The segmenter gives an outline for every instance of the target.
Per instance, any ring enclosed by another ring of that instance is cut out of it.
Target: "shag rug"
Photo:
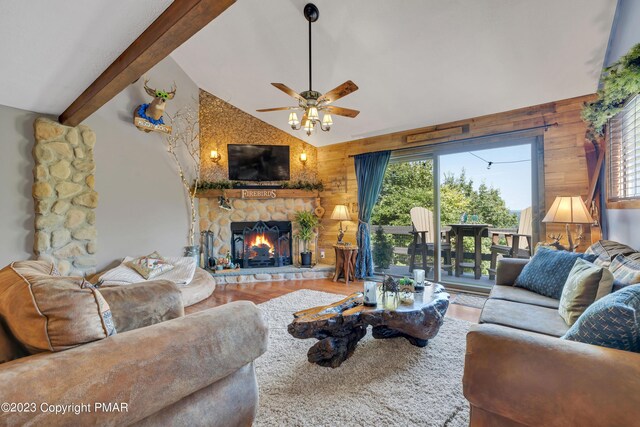
[[[397,426],[468,426],[469,415],[468,404],[462,393],[462,379],[465,349],[465,336],[471,324],[465,321],[447,318],[436,337],[424,348],[413,347],[403,338],[380,340],[372,338],[370,328],[364,339],[360,341],[353,355],[336,369],[322,367],[307,362],[307,351],[317,340],[293,338],[287,331],[287,326],[293,318],[292,313],[304,309],[337,301],[345,296],[309,290],[299,290],[259,305],[268,321],[270,330],[268,351],[255,362],[260,392],[260,401],[255,426],[369,426],[374,425]]]
[[[476,308],[482,309],[487,299],[487,297],[465,293],[460,293],[452,296],[450,303],[455,304]]]

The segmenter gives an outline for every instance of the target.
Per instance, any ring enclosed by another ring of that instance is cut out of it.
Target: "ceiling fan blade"
[[[282,83],[271,83],[272,85],[285,93],[301,102],[303,102],[305,106],[306,104],[306,99],[304,98],[300,95],[284,84]]]
[[[351,109],[333,106],[327,106],[321,109],[324,111],[328,113],[351,118],[355,118],[359,113],[361,111]]]
[[[319,100],[321,102],[329,103],[333,102],[358,90],[358,86],[354,83],[349,80],[344,83],[330,91],[324,94]]]
[[[278,108],[273,108],[261,109],[255,110],[258,112],[270,112],[274,111],[291,110],[298,109],[301,107],[276,107]]]

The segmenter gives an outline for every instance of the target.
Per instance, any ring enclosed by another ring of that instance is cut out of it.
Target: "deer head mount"
[[[145,79],[144,84],[144,88],[147,94],[154,98],[152,102],[148,106],[146,109],[146,115],[153,118],[155,120],[161,120],[166,105],[166,101],[174,98],[177,88],[174,82],[171,90],[167,92],[160,90],[150,88],[147,84],[149,80]]]
[[[145,132],[156,131],[167,133],[171,133],[171,127],[164,124],[163,116],[166,105],[166,101],[174,98],[177,88],[174,82],[172,86],[171,90],[167,91],[155,89],[148,86],[149,79],[144,79],[144,89],[148,95],[154,98],[149,104],[142,104],[137,107],[134,116],[134,123],[140,130],[144,130]]]

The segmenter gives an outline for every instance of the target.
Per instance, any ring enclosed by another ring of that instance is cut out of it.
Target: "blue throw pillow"
[[[554,250],[540,246],[533,258],[529,261],[515,281],[515,286],[520,287],[551,298],[560,299],[563,287],[576,260],[580,258],[592,263],[597,257],[597,255]]]
[[[630,285],[621,290],[608,295],[593,303],[578,319],[562,338],[564,339],[628,351],[640,352],[640,320],[638,316],[640,312],[640,285]]]

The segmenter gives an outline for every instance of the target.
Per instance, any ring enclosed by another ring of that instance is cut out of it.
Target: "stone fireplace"
[[[214,271],[213,276],[216,283],[222,284],[311,279],[331,277],[335,271],[332,265],[318,265],[311,269],[301,269],[295,266],[292,240],[297,230],[293,222],[296,212],[303,210],[321,210],[318,192],[297,190],[268,190],[268,198],[258,199],[247,198],[254,193],[239,189],[228,190],[204,190],[199,193],[199,226],[204,235],[209,251],[205,257],[226,257],[229,253],[233,262],[239,264],[242,268],[235,270]],[[218,200],[222,194],[229,200],[230,209],[221,208]]]
[[[232,261],[244,268],[277,267],[292,265],[292,226],[290,221],[258,221],[256,222],[231,222],[231,229],[232,236],[230,245],[231,249]]]
[[[232,250],[231,244],[233,237],[232,223],[254,224],[260,221],[272,226],[278,222],[289,222],[289,235],[295,234],[295,226],[290,225],[297,211],[306,210],[314,210],[318,205],[318,200],[316,195],[309,197],[278,197],[266,199],[244,199],[234,196],[233,190],[227,191],[231,206],[231,210],[224,209],[219,206],[218,189],[214,195],[208,196],[203,192],[199,199],[199,223],[200,231],[210,231],[212,235],[211,245],[213,257],[222,257],[231,252],[232,259],[238,256]]]

